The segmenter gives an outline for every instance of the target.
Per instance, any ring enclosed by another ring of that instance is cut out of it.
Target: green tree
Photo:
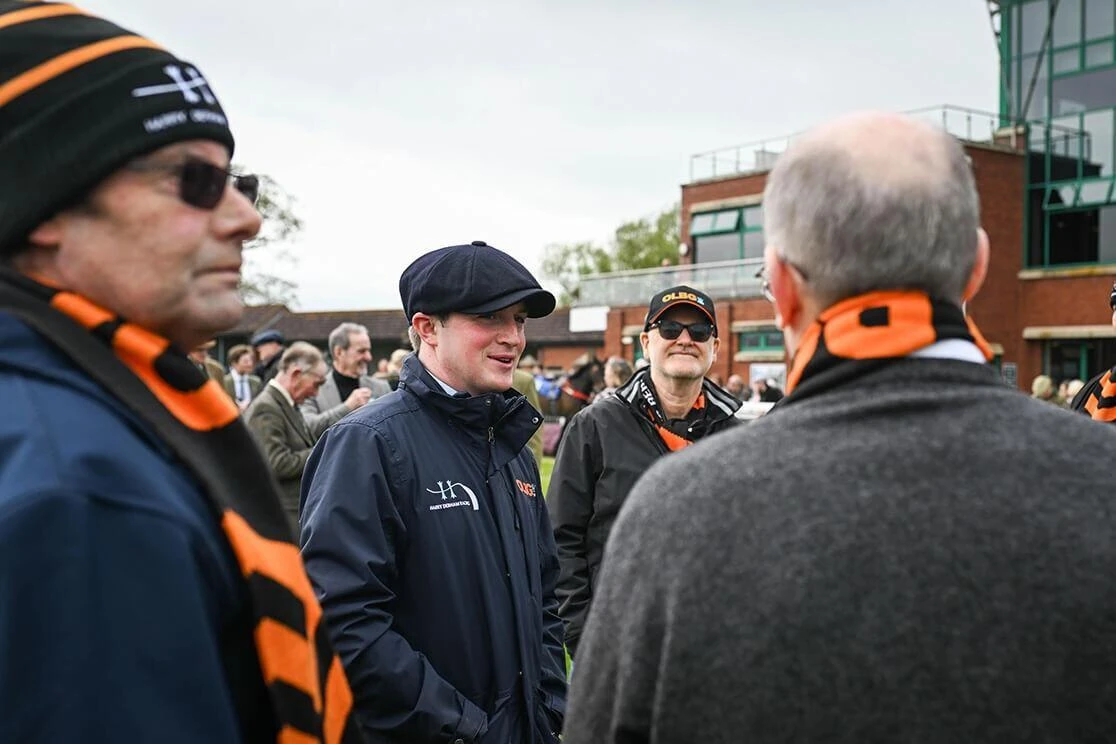
[[[613,262],[617,270],[624,270],[656,267],[662,265],[665,260],[676,263],[680,239],[678,207],[674,206],[663,211],[654,217],[646,217],[622,224],[615,232],[612,247]]]
[[[303,222],[296,213],[294,197],[270,176],[260,174],[260,190],[257,208],[264,220],[259,235],[246,244],[245,263],[240,289],[242,300],[247,304],[283,304],[293,307],[297,302],[297,283],[284,275],[297,269],[298,260],[289,243],[303,230]]]
[[[678,205],[674,205],[658,214],[623,223],[617,228],[607,249],[590,242],[551,244],[545,248],[541,270],[543,275],[556,281],[561,287],[559,302],[565,306],[577,299],[578,287],[582,276],[626,270],[659,267],[666,259],[673,263],[677,257],[680,238]]]
[[[578,285],[582,276],[598,273],[606,273],[612,270],[612,258],[606,250],[590,242],[581,242],[566,244],[552,244],[545,247],[542,265],[542,274],[558,282],[561,288],[559,303],[566,306],[577,298]]]

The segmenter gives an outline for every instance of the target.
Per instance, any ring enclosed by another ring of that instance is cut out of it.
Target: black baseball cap
[[[420,256],[401,275],[399,285],[401,300],[408,320],[420,312],[431,315],[454,312],[477,314],[494,312],[524,301],[528,317],[535,318],[549,315],[557,305],[554,295],[541,287],[533,275],[514,258],[482,241],[474,241],[470,244],[445,247]]]
[[[692,306],[706,315],[713,326],[713,334],[717,336],[717,324],[713,300],[706,294],[686,285],[678,285],[656,293],[651,299],[643,331],[649,331],[653,323],[665,312],[670,308],[682,305]]]

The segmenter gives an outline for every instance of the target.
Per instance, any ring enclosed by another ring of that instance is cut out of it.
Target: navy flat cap
[[[399,286],[403,307],[408,320],[419,312],[432,315],[454,312],[477,314],[497,311],[521,302],[525,302],[527,317],[536,318],[546,316],[554,310],[556,303],[554,295],[541,287],[533,275],[511,256],[481,241],[474,241],[470,244],[445,247],[418,257],[401,275]]]
[[[276,330],[264,330],[253,336],[250,342],[251,346],[256,347],[264,343],[273,342],[281,344],[285,344],[285,340],[280,332]]]

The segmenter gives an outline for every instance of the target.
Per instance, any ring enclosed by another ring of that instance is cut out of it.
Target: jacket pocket
[[[478,740],[482,744],[506,744],[520,741],[525,729],[525,722],[523,718],[523,712],[517,701],[517,688],[497,694],[493,708],[488,717],[488,732]]]

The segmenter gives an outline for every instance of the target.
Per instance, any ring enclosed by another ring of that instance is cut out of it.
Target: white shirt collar
[[[278,383],[276,379],[272,378],[268,383],[268,385],[273,387],[278,390],[290,405],[293,409],[295,405],[292,397],[288,391]]]
[[[442,387],[446,394],[452,397],[458,394],[459,392],[431,373],[427,370],[431,377]]]
[[[986,364],[987,360],[977,345],[970,341],[962,339],[946,339],[928,345],[909,354],[912,358],[952,359],[980,364]]]

